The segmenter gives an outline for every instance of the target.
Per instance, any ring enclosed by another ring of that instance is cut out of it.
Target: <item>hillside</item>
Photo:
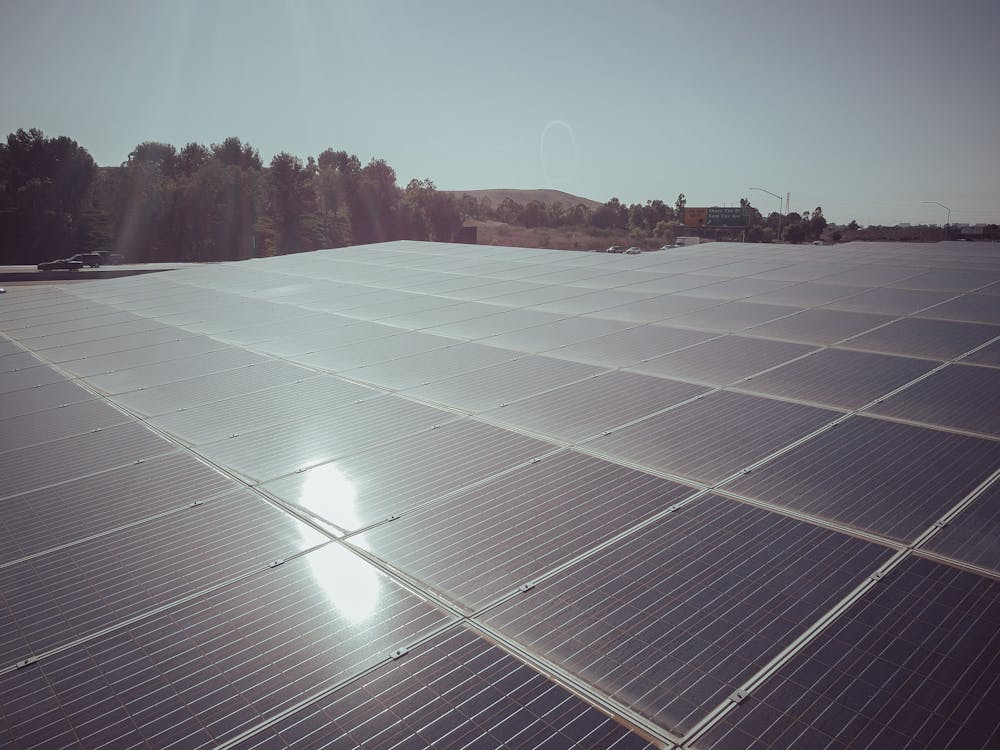
[[[547,204],[559,202],[567,207],[582,204],[591,210],[602,204],[600,202],[552,189],[527,190],[519,189],[488,189],[486,190],[442,191],[451,194],[460,199],[463,194],[467,194],[479,200],[487,197],[495,208],[505,199],[508,198],[522,205],[535,201]]]

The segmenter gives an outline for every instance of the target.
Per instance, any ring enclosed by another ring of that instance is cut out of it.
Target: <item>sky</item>
[[[739,0],[569,0],[481,2],[474,0],[196,0],[0,0],[0,135],[37,126],[48,136],[69,135],[103,166],[118,165],[143,141],[216,143],[234,135],[258,148],[266,164],[279,151],[305,158],[331,148],[356,154],[363,162],[382,157],[396,170],[399,185],[429,177],[439,189],[554,188],[602,202],[614,196],[626,203],[660,199],[672,204],[682,191],[689,206],[734,205],[744,196],[765,213],[779,209],[779,196],[791,194],[790,209],[799,212],[821,206],[830,222],[863,224],[934,223],[955,222],[1000,222],[1000,3],[996,0],[769,0],[757,4]]]

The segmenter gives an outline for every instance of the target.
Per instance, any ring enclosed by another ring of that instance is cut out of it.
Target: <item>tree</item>
[[[816,207],[811,214],[808,224],[808,235],[813,239],[819,239],[822,235],[828,223],[823,214],[821,207]]]
[[[801,223],[794,223],[785,227],[783,232],[785,241],[792,243],[798,243],[803,242],[806,238],[806,231]]]
[[[680,193],[677,198],[675,202],[675,210],[679,221],[683,221],[684,215],[684,210],[686,206],[686,197],[684,193]]]
[[[858,222],[853,219],[848,223],[847,228],[849,230],[856,231],[860,229]]]
[[[205,146],[192,142],[183,147],[177,156],[177,164],[178,172],[186,176],[191,176],[207,163],[212,154],[208,150]]]
[[[268,174],[268,192],[271,217],[274,224],[278,254],[298,252],[307,249],[315,249],[318,240],[315,229],[318,224],[315,214],[316,203],[315,194],[311,188],[311,180],[316,167],[310,159],[310,166],[303,165],[302,160],[285,151],[273,156]]]
[[[380,242],[396,238],[395,216],[398,206],[401,192],[397,186],[395,171],[382,159],[372,159],[360,172],[358,211],[351,216],[355,230],[355,241],[363,243]]]
[[[238,137],[228,137],[220,144],[212,144],[210,148],[213,155],[226,166],[236,166],[242,169],[248,169],[261,170],[263,166],[259,152],[249,144],[243,144]]]

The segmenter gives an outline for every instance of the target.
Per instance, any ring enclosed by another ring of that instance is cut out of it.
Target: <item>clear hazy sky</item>
[[[34,127],[76,139],[102,165],[119,165],[142,140],[213,143],[233,134],[258,148],[265,162],[282,149],[304,158],[330,147],[389,161],[401,183],[428,176],[442,189],[552,187],[602,201],[617,195],[624,203],[687,195],[689,205],[730,205],[746,195],[767,214],[779,201],[749,186],[790,194],[792,211],[822,206],[830,221],[944,223],[946,211],[928,200],[951,206],[953,222],[1000,221],[1000,0],[729,0],[448,1],[80,0],[0,0],[0,131]]]

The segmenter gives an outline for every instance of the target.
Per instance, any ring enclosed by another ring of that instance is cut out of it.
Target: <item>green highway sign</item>
[[[749,214],[748,210],[739,206],[734,207],[711,207],[707,208],[707,214],[704,226],[713,227],[746,227],[748,223]]]

